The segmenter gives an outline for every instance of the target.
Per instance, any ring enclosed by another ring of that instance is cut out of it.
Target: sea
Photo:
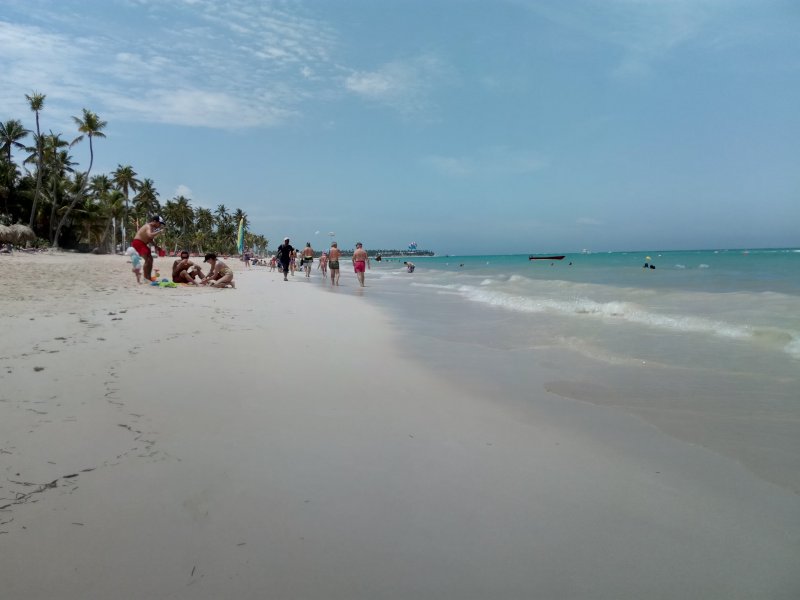
[[[529,260],[529,255],[383,257],[380,262],[373,260],[363,295],[382,307],[400,335],[400,344],[409,357],[420,361],[470,390],[520,405],[544,395],[627,411],[672,435],[734,457],[766,479],[800,492],[800,248],[566,253],[563,260]],[[402,262],[412,260],[415,271],[410,274]]]

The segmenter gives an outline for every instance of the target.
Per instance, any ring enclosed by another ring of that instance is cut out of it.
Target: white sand
[[[67,255],[0,256],[2,335],[0,371],[0,507],[0,580],[3,598],[400,598],[797,598],[800,593],[800,503],[796,494],[758,479],[732,460],[667,436],[630,415],[534,391],[530,407],[506,406],[501,399],[469,394],[399,354],[386,318],[366,301],[347,270],[337,291],[298,276],[286,283],[263,267],[237,273],[238,290],[138,287],[122,258]],[[159,259],[163,275],[172,261]]]

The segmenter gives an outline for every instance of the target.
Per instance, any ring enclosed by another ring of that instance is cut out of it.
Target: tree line
[[[202,253],[210,249],[220,253],[235,253],[239,222],[243,220],[246,230],[248,223],[246,212],[219,204],[214,210],[191,206],[191,200],[180,195],[161,203],[153,179],[141,178],[131,165],[120,165],[111,173],[92,174],[95,141],[106,137],[103,131],[108,123],[85,107],[81,115],[72,117],[78,134],[69,142],[62,133],[42,132],[41,118],[47,96],[35,91],[25,97],[35,117],[35,129],[28,130],[19,118],[0,122],[0,224],[22,223],[30,227],[37,236],[36,246],[115,252],[119,245],[129,244],[136,230],[151,215],[160,214],[168,225],[160,243],[169,250],[185,249]],[[72,157],[69,150],[85,140],[88,144],[90,160],[85,170]],[[264,236],[245,232],[245,245],[260,253],[266,253],[268,241]]]

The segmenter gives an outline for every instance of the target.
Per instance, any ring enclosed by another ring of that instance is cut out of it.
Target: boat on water
[[[544,256],[530,255],[528,260],[563,260],[565,257],[565,255],[554,255]]]

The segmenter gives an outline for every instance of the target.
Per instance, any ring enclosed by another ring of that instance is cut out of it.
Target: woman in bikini
[[[218,259],[216,253],[207,253],[203,261],[210,264],[210,273],[203,279],[201,283],[220,288],[228,287],[235,288],[235,284],[233,280],[233,271],[224,263]]]

